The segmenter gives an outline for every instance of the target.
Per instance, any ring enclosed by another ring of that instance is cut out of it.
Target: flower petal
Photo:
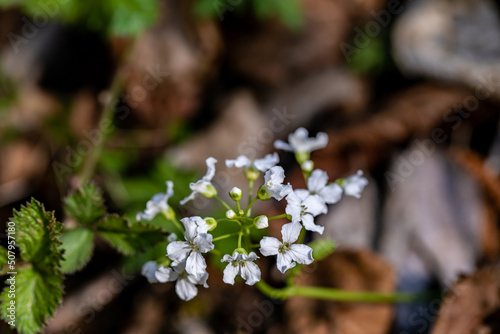
[[[314,216],[321,214],[327,213],[328,209],[321,196],[317,195],[310,195],[303,201],[302,205],[306,208],[306,212],[309,213]]]
[[[205,175],[202,179],[202,180],[207,181],[211,181],[213,178],[215,174],[216,170],[215,165],[217,162],[216,158],[210,157],[206,159],[207,169],[207,171]]]
[[[253,164],[257,170],[262,171],[260,172],[265,172],[274,166],[279,162],[279,157],[277,153],[272,153],[274,154],[269,154],[267,155],[263,158],[255,160]]]
[[[175,288],[175,290],[180,299],[187,301],[193,299],[197,294],[198,290],[194,284],[190,282],[187,278],[182,278],[177,281]]]
[[[266,256],[277,255],[278,253],[279,247],[281,246],[281,242],[277,239],[273,237],[263,237],[260,243],[261,248],[259,250],[262,255]]]
[[[364,177],[363,176],[363,172],[360,170],[358,170],[357,173],[346,178],[344,182],[344,193],[347,195],[352,196],[358,198],[360,198],[362,192],[365,187],[368,183],[368,180]]]
[[[342,189],[339,185],[335,183],[332,183],[320,190],[318,193],[323,199],[327,204],[332,204],[336,203],[341,200],[342,193]]]
[[[170,181],[166,181],[167,190],[166,193],[167,199],[171,198],[172,197],[174,193],[173,188],[174,185],[172,181],[168,180]]]
[[[274,146],[276,149],[280,149],[286,151],[293,151],[293,150],[292,146],[285,142],[281,140],[277,140],[274,142]]]
[[[161,267],[156,270],[155,274],[155,278],[156,278],[158,282],[162,282],[162,283],[166,282],[175,281],[178,277],[178,273],[174,272],[171,268],[163,267]]]
[[[281,231],[283,239],[283,242],[290,243],[290,244],[296,242],[300,234],[302,227],[302,226],[299,222],[295,221],[284,225],[283,226]]]
[[[242,259],[245,261],[254,261],[259,258],[256,254],[255,252],[250,252],[248,255],[242,254]]]
[[[197,232],[198,226],[196,223],[196,220],[191,217],[185,217],[180,220],[184,226],[185,230],[185,237],[187,241],[192,241],[197,236]]]
[[[189,243],[184,241],[176,241],[169,243],[167,247],[167,255],[172,261],[181,262],[185,261],[185,260],[188,256],[191,251],[191,248],[189,247]]]
[[[311,174],[307,181],[307,185],[310,192],[318,193],[325,187],[328,182],[328,176],[326,172],[319,169],[315,169]]]
[[[235,265],[235,262],[230,262],[226,267],[223,272],[223,280],[226,284],[230,284],[234,286],[235,278],[239,273],[240,269],[240,265]]]
[[[236,158],[237,159],[231,160],[227,160],[225,161],[226,165],[228,168],[233,167],[241,168],[250,166],[251,162],[251,160],[244,155],[241,155]]]
[[[212,234],[202,233],[198,235],[197,235],[195,239],[193,241],[194,244],[198,246],[200,253],[205,253],[210,251],[214,249],[214,246],[212,242],[213,238]]]
[[[312,216],[313,215],[307,214],[302,217],[302,223],[305,229],[311,231],[316,232],[320,234],[323,234],[324,230],[324,226],[316,225],[314,222],[314,217]]]
[[[294,261],[301,264],[307,264],[307,265],[313,262],[312,252],[312,248],[306,245],[300,244],[295,244],[291,245],[287,253],[288,254],[289,254]]]
[[[206,273],[206,266],[207,268],[206,262],[202,255],[198,252],[193,251],[188,257],[186,261],[186,272],[195,276],[200,277]]]
[[[259,267],[255,263],[248,261],[246,261],[244,265],[241,265],[241,277],[245,280],[247,285],[253,285],[259,281],[260,281],[261,277],[261,272]]]
[[[147,261],[142,267],[141,272],[142,276],[146,277],[149,283],[155,283],[159,281],[156,278],[155,273],[158,268],[157,262],[153,261]]]
[[[292,261],[292,257],[287,253],[279,253],[277,257],[277,267],[279,271],[283,274],[289,269],[293,268],[296,264]]]

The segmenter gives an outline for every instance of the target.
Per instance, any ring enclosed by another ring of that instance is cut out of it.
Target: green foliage
[[[2,247],[0,247],[0,275],[2,272],[2,270],[7,263],[8,261],[8,254],[6,249]]]
[[[326,239],[319,239],[315,240],[308,244],[313,250],[313,254],[312,254],[315,261],[318,261],[328,256],[333,253],[336,247],[336,243],[333,240],[325,238]]]
[[[15,295],[10,288],[11,284],[7,281],[8,285],[4,289],[0,297],[2,304],[2,319],[10,321],[8,308],[12,300],[16,304],[16,327],[20,333],[35,333],[41,330],[46,318],[52,316],[55,309],[62,299],[63,287],[62,283],[63,279],[60,268],[60,264],[62,260],[62,251],[58,248],[61,243],[58,239],[63,225],[56,221],[52,212],[46,212],[42,204],[33,199],[26,206],[22,206],[20,211],[14,210],[14,216],[9,220],[15,223],[16,229],[16,243],[20,251],[20,257],[24,262],[22,267],[18,269],[15,278]]]
[[[33,15],[51,16],[65,22],[90,30],[102,33],[108,35],[137,35],[153,24],[156,20],[159,11],[158,7],[159,3],[157,0],[109,0],[105,1],[95,0],[90,0],[84,1],[76,0],[54,1],[47,11],[47,6],[43,6],[43,2],[36,0],[0,0],[0,7],[15,6],[21,6],[28,14]]]
[[[133,255],[137,252],[145,249],[161,241],[165,236],[161,231],[153,228],[151,226],[139,223],[131,224],[126,218],[116,215],[106,215],[99,223],[97,226],[97,230],[100,236],[120,252],[125,255]]]
[[[42,268],[59,268],[59,261],[63,259],[58,248],[60,242],[58,239],[62,229],[62,224],[56,221],[52,212],[46,212],[42,204],[34,199],[25,206],[22,206],[20,211],[14,210],[14,216],[10,221],[14,222],[16,226],[16,244],[20,247],[22,260],[33,263],[36,266]]]
[[[350,61],[348,64],[349,69],[354,73],[358,73],[381,72],[387,60],[388,56],[385,46],[382,40],[379,36],[373,37],[367,37],[369,41],[366,47],[362,48],[356,48],[357,51],[352,54]]]
[[[295,30],[302,27],[303,23],[303,18],[301,6],[299,0],[253,0],[250,5],[247,1],[241,0],[238,5],[235,1],[223,0],[197,0],[194,9],[195,14],[202,17],[211,17],[223,20],[228,13],[237,12],[251,11],[255,14],[257,18],[264,20],[264,19],[277,18],[290,29]]]
[[[107,212],[104,204],[104,200],[100,191],[94,184],[89,184],[80,188],[65,198],[64,206],[66,214],[72,217],[79,223],[85,225],[90,225],[95,223]]]
[[[86,228],[82,227],[78,227],[78,228],[64,232],[61,238],[62,245],[61,247],[64,251],[64,260],[62,264],[62,272],[66,274],[75,272],[83,268],[90,260],[93,252],[94,244],[94,236],[93,232]]]
[[[1,302],[2,319],[8,322],[12,320],[8,317],[9,311],[7,308],[11,305],[11,301],[15,301],[16,313],[16,328],[21,333],[28,334],[40,332],[47,316],[51,316],[60,302],[63,294],[62,277],[58,272],[57,267],[52,270],[41,272],[33,265],[29,265],[19,269],[15,279],[15,298],[12,298],[11,290],[9,288],[10,284],[6,287],[0,297]]]

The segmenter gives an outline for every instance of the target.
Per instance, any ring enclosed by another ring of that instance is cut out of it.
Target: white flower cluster
[[[349,177],[330,183],[326,172],[313,168],[314,164],[309,158],[311,151],[325,147],[328,142],[327,134],[319,133],[316,137],[310,138],[306,129],[300,128],[289,136],[289,143],[275,141],[275,147],[289,151],[293,151],[307,181],[307,189],[293,189],[289,183],[284,184],[285,176],[283,168],[277,165],[279,161],[277,153],[253,161],[242,155],[233,160],[226,160],[226,167],[245,168],[245,174],[252,187],[262,171],[264,174],[264,182],[257,191],[257,195],[248,205],[246,210],[240,210],[241,190],[234,187],[230,192],[230,196],[237,204],[237,210],[228,209],[224,217],[217,220],[211,217],[203,218],[196,216],[181,219],[184,230],[184,241],[176,240],[175,234],[169,236],[166,248],[169,266],[158,266],[155,261],[145,262],[141,273],[152,283],[176,281],[175,291],[182,300],[190,300],[197,295],[197,285],[207,286],[207,265],[203,255],[213,250],[216,240],[235,236],[238,241],[238,246],[232,253],[223,255],[221,262],[227,262],[223,275],[223,282],[234,285],[236,276],[241,276],[249,286],[261,281],[261,272],[255,261],[260,258],[255,252],[255,244],[248,243],[242,244],[242,236],[250,237],[248,231],[252,228],[263,229],[269,227],[269,220],[286,217],[291,221],[281,227],[282,241],[265,235],[259,243],[259,252],[264,256],[277,256],[276,262],[278,270],[283,273],[299,264],[307,265],[313,262],[312,248],[299,242],[302,229],[323,234],[324,226],[315,224],[315,217],[328,211],[328,204],[333,204],[339,201],[343,194],[359,198],[368,181],[360,171]],[[156,194],[146,205],[146,211],[137,214],[137,219],[152,220],[157,214],[162,213],[166,219],[175,220],[175,215],[167,202],[173,194],[173,182],[167,181],[167,194]],[[208,169],[206,174],[201,180],[190,184],[191,194],[180,202],[184,204],[199,194],[209,198],[216,198],[229,208],[227,204],[217,197],[217,190],[211,182],[215,174],[216,159],[211,157],[206,160]],[[285,214],[273,217],[261,215],[254,218],[250,217],[250,208],[256,200],[268,200],[272,198],[287,201]],[[238,222],[241,229],[238,233],[214,238],[209,232],[213,231],[218,223],[227,222]]]

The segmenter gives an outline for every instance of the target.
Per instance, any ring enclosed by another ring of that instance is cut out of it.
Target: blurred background
[[[330,136],[329,146],[312,154],[316,167],[326,170],[331,180],[363,170],[370,181],[361,199],[345,198],[317,220],[340,246],[332,256],[314,265],[299,278],[299,283],[358,290],[431,292],[429,301],[408,305],[376,305],[328,302],[297,298],[286,301],[270,301],[253,287],[224,285],[218,263],[210,265],[209,289],[201,289],[197,299],[181,303],[170,284],[150,284],[139,274],[142,263],[165,249],[153,249],[125,258],[97,238],[93,258],[84,270],[66,277],[64,301],[46,327],[45,333],[350,333],[500,333],[500,272],[496,264],[499,256],[500,164],[499,108],[500,102],[500,23],[499,0],[139,0],[80,1],[74,0],[0,0],[0,229],[18,207],[34,196],[65,222],[61,198],[90,178],[102,189],[109,209],[133,217],[155,193],[165,191],[165,180],[175,181],[174,204],[189,193],[188,185],[205,172],[205,159],[212,155],[220,161],[214,183],[222,194],[236,185],[245,188],[243,175],[224,167],[223,161],[243,154],[255,159],[273,151],[273,142],[304,126],[313,135],[322,130]],[[305,185],[291,154],[279,153],[289,182],[297,188]],[[174,208],[183,215],[215,212],[209,201]],[[264,262],[263,276],[277,287],[283,280],[271,263]],[[272,200],[257,209],[268,214],[282,208]],[[270,227],[270,234],[279,235],[280,225]],[[7,324],[1,323],[0,331],[8,332]]]

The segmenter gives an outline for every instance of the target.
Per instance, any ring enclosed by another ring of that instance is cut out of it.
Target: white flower
[[[277,255],[277,267],[280,272],[284,273],[289,269],[295,267],[296,263],[303,264],[309,264],[313,262],[312,252],[312,248],[306,245],[293,243],[298,239],[302,226],[297,222],[294,222],[283,225],[281,233],[282,233],[283,242],[281,242],[277,239],[272,237],[263,237],[260,243],[261,246],[260,251],[264,256]]]
[[[239,274],[245,280],[247,285],[253,285],[259,281],[261,277],[261,273],[259,268],[256,264],[252,262],[259,258],[253,251],[248,255],[236,252],[231,256],[226,254],[220,262],[229,262],[224,271],[223,281],[228,284],[234,285],[235,277]]]
[[[230,219],[234,219],[232,218],[236,217],[236,213],[232,210],[227,210],[225,214],[226,218]]]
[[[155,273],[158,268],[157,262],[153,261],[147,261],[142,267],[141,274],[145,277],[146,277],[149,283],[155,283],[159,281],[156,278]]]
[[[259,229],[263,229],[268,227],[269,226],[268,221],[268,217],[264,215],[260,215],[254,219],[254,223],[258,230]]]
[[[240,201],[242,197],[242,191],[241,189],[237,187],[234,187],[230,190],[229,194],[232,200],[233,199],[235,201]]]
[[[211,182],[215,174],[215,163],[218,161],[214,158],[210,157],[206,159],[207,171],[205,175],[200,180],[195,183],[190,183],[189,187],[193,192],[187,197],[183,199],[180,203],[182,205],[195,198],[195,195],[199,193],[206,197],[210,198],[216,196],[217,192],[215,188]]]
[[[236,159],[232,160],[226,160],[226,167],[235,167],[240,168],[244,167],[248,169],[252,167],[262,172],[265,172],[275,165],[279,162],[279,157],[277,153],[267,154],[264,158],[253,160],[253,161],[244,155],[239,155]]]
[[[177,235],[175,233],[171,233],[167,238],[168,243],[169,242],[172,242],[177,240]]]
[[[364,177],[363,176],[363,172],[360,170],[358,170],[357,173],[346,178],[343,183],[344,193],[347,195],[354,196],[352,197],[360,198],[362,192],[364,188],[368,183],[368,180]]]
[[[328,141],[328,137],[326,133],[319,132],[315,138],[314,137],[308,138],[308,131],[304,128],[300,127],[293,133],[288,135],[288,139],[289,143],[279,140],[275,141],[274,146],[275,148],[293,152],[298,153],[309,153],[315,150],[323,148],[327,145]]]
[[[264,177],[265,181],[264,185],[261,186],[258,193],[260,200],[267,200],[272,197],[279,201],[285,196],[291,192],[292,188],[290,184],[284,185],[282,184],[285,177],[283,168],[279,166],[275,166],[270,169],[266,172]]]
[[[285,210],[287,214],[292,217],[292,221],[297,222],[301,221],[305,229],[311,231],[323,234],[324,228],[325,227],[314,224],[314,218],[318,215],[327,212],[327,208],[322,198],[318,195],[311,195],[308,190],[300,189],[292,192],[286,197],[287,203],[288,203]]]
[[[311,174],[307,181],[308,190],[312,195],[316,194],[320,196],[323,201],[328,204],[333,204],[337,202],[341,199],[342,193],[342,188],[338,184],[334,183],[327,185],[328,181],[328,177],[327,173],[321,170],[315,169]]]
[[[208,273],[204,273],[203,275],[198,277],[189,273],[185,269],[187,264],[183,262],[174,265],[170,268],[162,267],[157,270],[155,274],[156,278],[159,282],[166,282],[177,281],[175,288],[177,295],[183,300],[187,301],[193,299],[197,295],[198,291],[196,285],[203,285],[206,289],[208,286],[206,282],[208,278]]]
[[[169,215],[172,210],[167,203],[169,198],[173,196],[173,181],[166,181],[167,189],[166,193],[159,193],[154,195],[151,200],[146,203],[146,208],[144,212],[138,212],[135,219],[139,221],[143,219],[148,221],[153,219],[156,215],[163,212]]]
[[[201,254],[213,250],[214,246],[212,242],[213,236],[206,233],[209,227],[204,220],[199,217],[192,217],[190,218],[184,218],[180,220],[185,225],[185,237],[187,241],[175,241],[170,243],[167,247],[167,255],[173,262],[186,262],[186,271],[191,274],[197,277],[200,277],[206,273],[206,262]]]

